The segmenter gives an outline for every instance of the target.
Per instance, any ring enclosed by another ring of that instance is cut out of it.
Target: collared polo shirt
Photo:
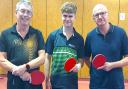
[[[94,56],[98,54],[102,54],[106,56],[108,62],[112,62],[121,60],[123,57],[123,56],[128,54],[128,40],[127,36],[125,32],[122,28],[115,26],[111,24],[110,23],[110,28],[108,32],[105,36],[101,34],[98,27],[94,28],[87,36],[85,43],[85,56],[90,58],[92,55],[92,60]],[[118,68],[112,69],[112,70],[108,72],[101,70],[96,70],[91,64],[90,75],[90,88],[93,89],[124,89],[124,82],[122,68]]]
[[[79,57],[80,58],[84,58],[84,41],[82,36],[75,31],[75,28],[74,31],[74,36],[73,34],[69,40],[68,41],[65,35],[63,33],[62,27],[61,27],[50,34],[46,42],[46,51],[50,56],[51,54],[53,59],[52,63],[52,67],[51,71],[53,71],[50,73],[55,74],[62,74],[67,72],[64,69],[64,64],[67,59],[72,57],[76,58],[77,61]]]
[[[44,40],[42,36],[42,33],[39,31],[35,29],[30,26],[29,29],[28,33],[27,34],[24,39],[17,33],[16,28],[16,24],[14,25],[10,28],[2,32],[0,38],[0,51],[3,52],[7,52],[7,59],[11,62],[16,65],[21,65],[26,63],[36,58],[37,56],[38,58],[38,52],[39,50],[43,50],[44,48]]]

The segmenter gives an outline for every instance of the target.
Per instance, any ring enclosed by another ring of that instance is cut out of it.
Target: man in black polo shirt
[[[33,85],[29,82],[31,82],[31,77],[29,73],[30,72],[34,70],[38,70],[40,65],[44,63],[44,57],[45,53],[44,48],[44,41],[41,32],[35,29],[30,26],[30,22],[33,14],[32,10],[32,6],[31,2],[23,0],[19,2],[18,2],[16,6],[16,13],[17,23],[15,24],[10,28],[2,32],[0,38],[0,66],[1,66],[8,71],[7,77],[8,77],[7,85],[7,89],[42,89],[42,85]]]
[[[107,63],[108,62],[115,62],[120,60],[124,57],[128,56],[128,39],[126,33],[123,29],[108,22],[108,9],[102,4],[97,4],[93,9],[93,18],[97,26],[89,33],[88,34],[86,38],[85,45],[85,49],[86,61],[90,62],[89,61],[89,59],[92,55],[92,59],[97,55],[98,54],[102,54],[106,56]],[[116,68],[109,71],[107,71],[103,68],[104,69],[99,70],[93,67],[91,63],[90,64],[90,89],[124,89],[124,80],[123,75],[122,68]]]

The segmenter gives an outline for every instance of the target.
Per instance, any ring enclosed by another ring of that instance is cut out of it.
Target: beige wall
[[[61,18],[60,8],[63,3],[67,1],[71,1],[76,3],[78,8],[75,24],[74,25],[77,31],[85,38],[88,32],[92,30],[91,29],[95,27],[95,24],[92,19],[92,9],[97,3],[101,3],[105,4],[108,8],[109,10],[109,14],[110,18],[109,19],[113,24],[118,25],[126,29],[126,31],[128,30],[127,26],[128,20],[128,11],[127,7],[128,3],[128,0],[31,0],[33,4],[34,13],[31,24],[32,24],[33,27],[37,28],[41,31],[42,31],[45,41],[50,32],[51,32],[62,25]],[[15,5],[18,0],[0,0],[1,4],[0,2],[0,31],[2,31],[6,28],[10,27],[16,21],[15,14]],[[84,67],[80,70],[79,75],[80,78],[89,78],[89,70],[85,64]],[[118,20],[119,16],[118,17],[119,12],[123,12],[126,13],[126,20],[122,21]],[[124,71],[125,78],[128,79],[128,68],[125,68]],[[4,73],[4,72],[0,67],[0,73]],[[41,66],[41,70],[43,70],[43,66]]]

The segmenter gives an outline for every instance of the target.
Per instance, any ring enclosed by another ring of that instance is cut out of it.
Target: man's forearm
[[[0,52],[0,66],[6,70],[12,72],[14,67],[16,67],[16,65],[15,65],[9,61],[7,59],[7,53],[5,52]]]
[[[128,57],[123,58],[122,60],[115,62],[111,62],[112,68],[124,67],[124,66],[128,65]]]
[[[84,64],[84,60],[80,58],[78,59],[78,63],[82,64],[81,65],[82,68]]]
[[[90,68],[90,64],[91,64],[89,59],[85,59],[85,64],[86,64],[88,68]]]
[[[50,86],[50,71],[51,59],[49,61],[48,57],[46,57],[44,66],[45,76],[46,77],[45,84],[45,88],[47,89],[51,89]],[[46,56],[48,56],[47,54]]]
[[[47,54],[46,53],[46,57],[44,66],[46,78],[46,81],[49,80],[50,72],[51,58],[51,56]]]
[[[36,68],[43,64],[44,64],[45,58],[45,51],[43,51],[38,55],[40,56],[27,63],[30,67],[30,69]]]
[[[6,70],[12,72],[14,67],[15,67],[17,66],[13,64],[6,59],[2,59],[1,61],[0,59],[0,66]]]

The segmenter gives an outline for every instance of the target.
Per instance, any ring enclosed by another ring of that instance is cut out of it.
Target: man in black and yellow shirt
[[[30,26],[30,22],[32,17],[32,7],[31,2],[27,1],[21,1],[17,3],[16,7],[16,11],[17,23],[10,28],[2,32],[0,38],[0,66],[1,66],[8,71],[7,77],[8,77],[7,85],[7,89],[42,89],[42,85],[38,85],[36,86],[31,84],[31,77],[29,72],[33,71],[34,70],[38,70],[40,65],[44,63],[44,57],[45,53],[44,48],[44,41],[41,32],[35,29]]]

